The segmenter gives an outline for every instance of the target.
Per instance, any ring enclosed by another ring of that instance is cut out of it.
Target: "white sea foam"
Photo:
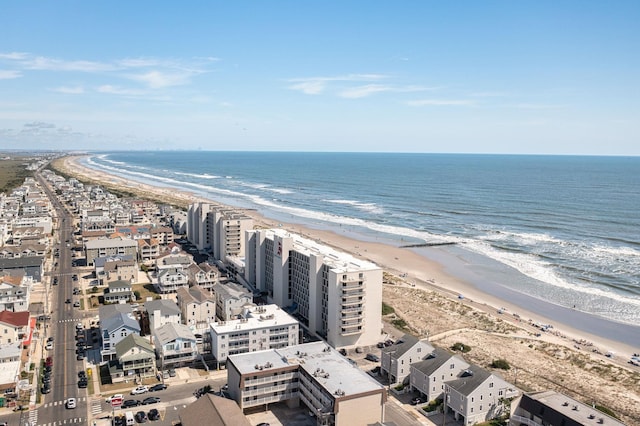
[[[478,240],[469,240],[465,242],[464,247],[472,251],[497,261],[513,268],[525,275],[536,280],[556,287],[581,293],[595,297],[606,297],[620,303],[631,304],[640,308],[640,299],[632,296],[617,294],[594,286],[580,285],[574,284],[559,276],[554,270],[553,266],[547,262],[541,261],[536,255],[511,252],[496,249],[486,242]]]
[[[218,179],[221,177],[219,176],[206,174],[200,174],[184,172],[173,172],[177,175],[187,176],[192,177],[206,179]]]
[[[330,199],[326,199],[322,200],[329,203],[347,205],[352,206],[362,211],[363,211],[375,214],[384,214],[385,210],[376,204],[374,203],[365,203],[357,201],[352,200]]]

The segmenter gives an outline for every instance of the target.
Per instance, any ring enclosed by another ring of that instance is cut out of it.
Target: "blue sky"
[[[403,2],[351,1],[300,2],[296,1],[179,2],[135,1],[92,2],[80,1],[43,2],[27,1],[3,2],[0,18],[0,148],[109,150],[114,149],[167,149],[508,153],[640,155],[640,1],[407,1]]]

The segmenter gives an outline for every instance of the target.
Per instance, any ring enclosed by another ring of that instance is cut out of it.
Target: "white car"
[[[112,403],[110,402],[114,399],[118,399],[123,400],[124,398],[123,394],[115,394],[107,398],[106,399],[106,403]]]
[[[52,350],[53,348],[53,342],[47,342],[45,348],[47,350]]]
[[[136,395],[143,394],[149,391],[147,386],[138,386],[131,391],[131,395]]]
[[[66,402],[66,408],[68,409],[72,409],[76,408],[76,399],[74,398],[68,398]]]

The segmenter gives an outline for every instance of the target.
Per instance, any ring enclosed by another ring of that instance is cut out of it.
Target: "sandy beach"
[[[413,334],[429,338],[439,345],[448,346],[458,341],[472,342],[478,349],[472,361],[479,363],[499,357],[507,359],[517,370],[505,373],[505,377],[526,390],[555,389],[586,401],[593,400],[618,412],[627,424],[640,424],[640,368],[626,365],[632,353],[640,352],[640,328],[616,323],[511,292],[482,291],[476,283],[458,278],[464,274],[447,272],[447,266],[434,261],[425,250],[418,251],[369,241],[360,241],[347,234],[324,229],[316,229],[297,223],[281,223],[265,218],[255,211],[246,211],[260,227],[281,227],[374,262],[384,269],[386,280],[383,290],[383,300],[396,310],[384,320],[403,319]],[[78,161],[79,157],[66,157],[55,162],[54,168],[85,181],[99,182],[104,185],[184,207],[190,203],[205,200],[192,193],[138,183],[85,167]],[[539,324],[553,325],[545,331],[540,330]],[[402,332],[390,330],[396,336]]]

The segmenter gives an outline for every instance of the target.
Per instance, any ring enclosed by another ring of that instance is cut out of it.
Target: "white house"
[[[197,285],[187,288],[179,288],[177,292],[177,303],[181,313],[182,323],[187,325],[193,330],[204,330],[208,328],[210,323],[216,320],[216,304],[215,299],[211,292]]]
[[[159,361],[159,368],[165,369],[189,365],[196,360],[198,353],[195,336],[186,325],[173,323],[168,323],[153,330],[153,336],[156,354]]]
[[[177,304],[171,300],[165,299],[159,299],[153,300],[144,303],[144,308],[148,315],[150,331],[169,323],[178,324],[181,322],[181,313]]]

